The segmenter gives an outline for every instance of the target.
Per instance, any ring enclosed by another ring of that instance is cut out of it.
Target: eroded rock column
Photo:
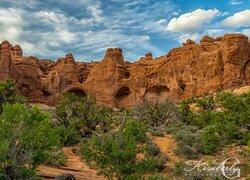
[[[224,67],[223,80],[223,86],[224,88],[228,88],[237,86],[241,86],[247,83],[245,82],[244,77],[244,66],[247,61],[249,57],[249,50],[248,37],[244,35],[240,34],[226,34],[222,39],[220,51],[221,51],[223,60]]]

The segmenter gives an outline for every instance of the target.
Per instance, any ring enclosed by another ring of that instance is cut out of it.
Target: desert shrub
[[[4,104],[9,103],[7,104],[21,103],[25,103],[25,98],[18,95],[16,88],[15,83],[14,81],[10,79],[6,79],[5,81],[0,82],[0,114],[2,113],[2,109]]]
[[[55,149],[55,150],[49,153],[48,154],[48,155],[44,163],[48,165],[58,167],[62,166],[66,166],[67,164],[67,156],[61,149],[57,150],[59,149]]]
[[[183,175],[184,170],[185,166],[185,162],[181,161],[177,162],[176,162],[174,167],[173,171],[172,171],[174,175]]]
[[[145,150],[148,155],[152,156],[156,156],[160,154],[160,149],[157,144],[153,143],[154,142],[150,142],[146,144],[146,149]]]
[[[168,180],[168,178],[159,174],[155,174],[155,175],[148,176],[147,179],[148,180]]]
[[[161,126],[157,127],[154,127],[148,128],[148,132],[152,134],[151,135],[160,137],[164,137],[166,129],[166,126]]]
[[[164,137],[165,134],[163,130],[157,129],[153,129],[155,130],[150,130],[148,131],[152,134],[151,135],[160,137]]]
[[[143,143],[147,140],[147,136],[145,134],[147,130],[145,125],[143,123],[135,121],[136,120],[130,120],[130,122],[129,120],[123,130],[124,134],[125,135],[127,139],[134,139],[136,142]]]
[[[76,132],[74,124],[69,124],[71,125],[67,126],[66,127],[61,125],[57,127],[57,130],[60,140],[62,146],[69,146],[74,145],[80,142],[82,137],[81,136],[80,134]]]
[[[220,147],[219,145],[221,144],[222,138],[221,138],[219,133],[216,131],[216,127],[214,126],[209,126],[205,128],[203,137],[204,141],[204,152],[207,154],[211,154],[215,152],[216,152],[216,150]]]
[[[134,108],[134,115],[136,119],[140,121],[145,123],[148,127],[154,127],[163,126],[179,120],[179,117],[177,109],[173,103],[167,101],[163,102],[161,102],[155,101],[157,102],[149,101],[144,101],[144,102],[138,105]]]
[[[7,104],[3,106],[3,111],[0,117],[0,170],[2,173],[2,179],[25,179],[34,178],[36,169],[38,165],[44,162],[48,156],[48,153],[54,149],[58,143],[59,139],[54,128],[47,115],[41,112],[38,108],[34,108],[28,109],[25,105],[19,104]]]
[[[113,121],[113,109],[107,107],[101,106],[97,106],[96,103],[95,98],[91,96],[85,97],[79,97],[73,93],[69,93],[64,96],[61,102],[57,106],[55,112],[56,125],[58,126],[58,133],[60,134],[62,145],[72,145],[80,142],[81,138],[90,136],[93,133],[106,133],[111,129],[111,125]]]
[[[98,119],[96,114],[97,110],[96,102],[94,97],[90,96],[86,97],[80,97],[73,93],[67,93],[62,100],[56,107],[55,113],[55,117],[60,125],[62,125],[65,127],[73,126],[75,128],[76,132],[82,136],[85,136],[92,133],[90,132],[95,129],[97,124]]]
[[[144,148],[143,144],[147,138],[146,135],[146,129],[145,125],[138,121],[130,120],[125,124],[123,129],[115,130],[117,131],[107,133],[101,136],[98,136],[94,134],[85,142],[81,146],[81,152],[85,161],[91,166],[97,166],[101,169],[100,172],[110,179],[113,179],[115,176],[121,179],[129,179],[140,176],[142,173],[149,172],[153,172],[158,171],[157,166],[158,162],[157,159],[151,158],[137,159],[137,154],[144,152]]]
[[[196,104],[200,107],[203,109],[201,110],[214,111],[216,107],[216,101],[214,100],[214,96],[213,96],[209,94],[205,94],[202,98],[198,98],[196,101]]]
[[[112,124],[114,121],[116,117],[114,117],[114,112],[112,108],[104,106],[99,106],[98,108],[97,106],[96,114],[98,122],[99,127],[101,128],[99,130],[101,134],[106,133],[112,129]]]
[[[159,155],[155,157],[157,163],[156,166],[158,171],[164,170],[166,166],[166,163],[169,159],[170,158],[166,155],[159,154]]]
[[[250,147],[250,133],[249,131],[245,138],[245,140],[247,143],[248,147]]]
[[[175,153],[188,159],[198,158],[201,153],[203,153],[203,142],[202,138],[203,132],[199,130],[198,129],[197,127],[193,126],[183,126],[183,127],[174,132],[174,137],[177,143],[177,147]]]
[[[247,144],[247,133],[250,129],[249,116],[250,118],[250,93],[239,95],[234,94],[230,93],[220,93],[213,97],[207,94],[205,97],[184,101],[179,105],[179,109],[181,113],[181,119],[184,124],[198,127],[202,132],[203,151],[207,154],[211,154],[215,152],[220,148],[217,147],[222,147],[226,145],[234,143],[239,144]],[[196,103],[200,108],[193,112],[190,109],[190,103]],[[180,146],[184,146],[188,153],[192,149],[188,143],[183,143],[183,140]],[[171,128],[167,131],[178,131],[176,127]],[[198,151],[202,152],[201,150]]]

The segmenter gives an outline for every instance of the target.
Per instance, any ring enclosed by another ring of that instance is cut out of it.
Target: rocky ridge
[[[224,90],[235,89],[250,84],[250,42],[247,36],[240,34],[227,34],[222,37],[214,38],[207,36],[203,37],[198,44],[189,39],[180,47],[172,49],[165,55],[154,59],[152,54],[148,53],[138,61],[132,63],[124,60],[122,50],[118,48],[111,48],[106,51],[103,59],[99,62],[76,62],[72,54],[67,54],[64,58],[59,58],[56,62],[49,60],[41,59],[31,56],[24,56],[20,45],[13,46],[7,41],[3,41],[0,45],[0,81],[9,78],[13,78],[17,83],[17,87],[20,93],[28,98],[29,102],[44,103],[53,106],[66,92],[74,92],[82,97],[91,94],[95,96],[98,103],[108,105],[114,107],[131,106],[138,102],[148,98],[162,100],[168,99],[176,101],[202,95],[203,93]]]

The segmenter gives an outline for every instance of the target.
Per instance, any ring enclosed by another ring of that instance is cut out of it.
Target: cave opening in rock
[[[118,101],[122,101],[124,99],[129,96],[130,92],[130,89],[127,87],[121,87],[117,92],[115,95],[115,97]]]
[[[146,100],[152,101],[157,100],[166,100],[169,96],[170,89],[166,86],[162,85],[156,85],[151,87],[150,87],[146,90],[144,96],[142,97]]]
[[[169,92],[171,90],[166,86],[155,86],[151,87],[145,91],[148,93],[154,93],[158,95],[160,95],[165,92]]]
[[[77,95],[78,96],[83,96],[83,97],[87,96],[87,95],[84,90],[80,89],[72,89],[66,92],[69,93],[73,93]]]
[[[186,85],[185,84],[181,84],[180,87],[181,90],[184,91],[186,87]]]
[[[43,96],[46,96],[47,97],[52,95],[53,94],[45,90],[42,90],[43,94]]]

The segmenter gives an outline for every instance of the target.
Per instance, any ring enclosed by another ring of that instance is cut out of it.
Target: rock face
[[[144,99],[162,100],[169,99],[176,101],[196,96],[200,96],[204,93],[225,89],[235,89],[250,84],[250,43],[247,36],[240,34],[227,34],[223,37],[213,38],[206,36],[202,38],[199,45],[189,39],[183,44],[184,46],[170,50],[168,54],[154,59],[152,53],[148,53],[138,61],[133,63],[124,61],[122,49],[116,48],[107,50],[103,59],[99,62],[86,63],[84,62],[76,62],[72,54],[68,54],[63,58],[59,58],[56,62],[49,60],[40,60],[32,56],[28,57],[23,56],[22,50],[20,46],[13,46],[4,40],[0,46],[0,80],[10,77],[14,79],[17,83],[18,90],[32,102],[46,103],[52,105],[67,92],[73,92],[81,96],[94,95],[98,103],[108,105],[114,107],[131,106]]]

